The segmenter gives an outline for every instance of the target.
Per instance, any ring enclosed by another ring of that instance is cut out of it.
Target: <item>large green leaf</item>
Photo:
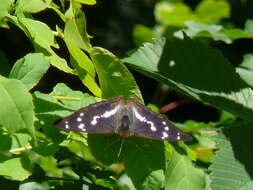
[[[33,54],[29,54],[25,56],[25,57],[18,60],[15,64],[12,69],[9,77],[11,78],[15,78],[21,80],[26,86],[29,89],[33,88],[40,80],[46,72],[50,66],[48,62],[45,58],[43,54],[39,53],[35,53]]]
[[[205,186],[205,178],[203,170],[198,168],[194,167],[190,159],[186,156],[179,154],[177,151],[173,150],[171,158],[168,162],[167,165],[165,176],[165,189],[168,190],[182,190],[180,189],[189,190],[203,190]]]
[[[0,105],[4,107],[4,109],[0,109],[0,124],[6,128],[10,133],[14,133],[20,131],[21,129],[25,129],[28,130],[31,136],[34,137],[34,125],[33,127],[34,108],[31,95],[21,81],[14,79],[9,79],[2,77],[0,77]]]
[[[131,179],[137,189],[146,189],[148,183],[150,186],[150,188],[159,189],[163,187],[163,182],[164,178],[163,171],[165,171],[165,164],[164,145],[162,142],[149,140],[144,140],[140,138],[131,137],[126,140],[125,141],[116,136],[96,135],[88,135],[88,143],[91,151],[95,158],[99,160],[108,165],[116,162],[121,160],[124,161],[127,174]]]
[[[99,81],[102,92],[102,98],[111,98],[117,96],[123,95],[127,98],[134,97],[143,102],[141,94],[139,89],[133,77],[124,64],[113,55],[113,54],[106,50],[101,48],[93,48],[93,52],[92,50],[91,55],[93,61],[95,65],[96,70],[98,74]]]
[[[187,38],[183,40],[173,39],[166,42],[164,39],[157,39],[154,44],[147,43],[128,58],[122,60],[126,62],[133,68],[142,73],[168,85],[182,92],[199,100],[230,112],[248,120],[253,120],[253,94],[251,89],[241,79],[235,70],[223,56],[220,52],[210,47],[204,42],[197,40],[191,40]]]
[[[253,189],[252,170],[253,172],[252,157],[253,153],[251,145],[252,141],[253,128],[252,127],[253,123],[243,122],[236,122],[227,127],[217,136],[213,137],[217,144],[219,149],[217,152],[212,164],[209,168],[211,172],[211,190],[249,190]]]

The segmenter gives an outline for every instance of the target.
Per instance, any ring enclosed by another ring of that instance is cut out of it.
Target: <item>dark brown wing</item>
[[[177,128],[168,120],[164,118],[159,114],[154,112],[142,104],[138,102],[134,99],[129,99],[128,104],[129,108],[131,107],[133,114],[133,123],[131,127],[130,128],[131,133],[135,136],[137,136],[147,138],[164,141],[162,140],[173,141],[188,141],[192,139],[191,136],[183,132]]]
[[[54,124],[56,127],[64,130],[80,132],[95,133],[103,134],[110,133],[114,133],[114,129],[116,124],[116,118],[117,112],[124,103],[123,97],[119,97],[111,99],[92,104],[86,107],[82,108],[70,115],[55,122]]]

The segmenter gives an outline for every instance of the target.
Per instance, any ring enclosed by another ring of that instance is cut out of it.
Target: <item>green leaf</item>
[[[145,180],[142,185],[142,189],[145,190],[159,190],[163,188],[164,188],[164,177],[165,179],[164,175],[164,171],[160,169],[161,170],[156,170],[151,172],[147,178]]]
[[[8,26],[5,18],[8,14],[9,11],[11,7],[14,2],[14,0],[1,0],[0,7],[0,27],[4,27],[7,28]]]
[[[63,177],[63,171],[57,167],[57,161],[54,157],[50,156],[44,156],[46,157],[40,156],[38,162],[39,165],[47,174],[48,175],[56,177]]]
[[[180,3],[176,3],[172,2],[162,1],[163,2],[156,3],[155,10],[154,9],[155,13],[156,20],[160,23],[165,26],[184,26],[184,22],[188,20],[195,20],[197,19],[190,9],[186,4]]]
[[[134,97],[138,99],[139,101],[143,102],[141,94],[139,89],[133,77],[125,65],[112,54],[108,51],[104,49],[100,48],[94,48],[91,54],[92,59],[95,65],[96,70],[98,75],[100,85],[102,92],[102,98],[110,98],[122,95],[126,98]]]
[[[224,42],[229,44],[233,42],[232,41],[227,35],[223,34],[222,29],[224,28],[220,25],[217,25],[203,24],[191,21],[188,21],[184,24],[189,28],[185,30],[182,30],[188,35],[186,36],[195,37],[210,37],[215,40],[217,41],[219,40],[224,41]],[[182,39],[184,38],[183,34],[180,30],[178,33],[177,31],[174,35],[181,38]]]
[[[70,111],[74,110],[73,109],[63,105],[58,102],[57,99],[53,97],[54,96],[48,94],[44,94],[40,92],[37,91],[33,93],[35,109],[36,114],[56,115],[61,116],[65,116],[71,113]]]
[[[202,22],[207,23],[217,23],[220,19],[229,18],[230,16],[230,5],[228,1],[224,0],[204,0],[196,7],[196,11],[195,12]]]
[[[223,129],[221,133],[212,138],[217,142],[219,150],[217,152],[212,164],[209,168],[211,172],[211,189],[214,190],[248,190],[253,189],[252,172],[253,168],[251,162],[252,164],[252,159],[251,155],[253,154],[252,149],[250,145],[252,142],[252,136],[253,130],[252,125],[253,123],[243,122],[236,122]]]
[[[48,62],[45,58],[43,54],[39,53],[32,53],[34,54],[29,54],[25,56],[25,57],[18,60],[15,64],[12,69],[9,77],[11,78],[15,78],[20,80],[25,84],[28,89],[32,89],[40,80],[47,71],[49,67],[50,66]]]
[[[68,66],[65,60],[61,58],[51,49],[52,47],[57,48],[58,48],[58,44],[56,42],[54,37],[53,32],[45,23],[31,19],[27,18],[17,18],[13,16],[9,16],[8,18],[13,24],[17,25],[20,29],[24,31],[27,36],[31,41],[36,51],[36,52],[40,52],[44,54],[47,58],[52,66],[53,66],[63,71],[68,73],[75,74],[73,70]]]
[[[16,7],[16,14],[23,13],[37,13],[46,9],[50,4],[52,0],[19,0]]]
[[[95,103],[96,101],[94,97],[86,93],[84,94],[80,91],[75,91],[71,89],[63,83],[60,83],[55,86],[51,95],[61,102],[61,103],[70,108],[74,110],[77,110],[83,107],[85,107],[92,103]]]
[[[77,3],[75,3],[71,1],[70,6],[65,15],[66,17],[66,22],[64,30],[64,40],[68,43],[74,46],[80,48],[89,52],[91,48],[91,45],[89,40],[89,36],[86,30],[86,19],[84,14],[81,10],[81,5]]]
[[[11,138],[12,139],[11,144],[10,152],[18,154],[22,152],[18,151],[21,148],[23,148],[25,151],[27,147],[30,146],[29,140],[30,142],[31,138],[28,134],[20,133],[16,133],[12,135]]]
[[[173,150],[171,158],[167,165],[165,176],[165,190],[171,190],[169,189],[178,190],[182,190],[180,189],[189,190],[193,189],[196,190],[203,190],[205,186],[205,178],[203,170],[194,167],[192,163],[188,157],[180,154],[177,151]]]
[[[101,97],[101,91],[96,82],[95,81],[95,73],[94,66],[92,62],[86,54],[79,48],[77,48],[68,43],[66,43],[69,51],[71,55],[71,63],[74,68],[75,68],[80,79],[87,88],[96,96]]]
[[[28,178],[31,174],[31,173],[24,168],[22,164],[21,158],[14,158],[10,159],[0,163],[0,175],[2,175],[10,177],[15,180],[22,181]]]
[[[143,43],[146,42],[153,42],[153,38],[155,38],[155,34],[152,30],[152,29],[143,25],[135,25],[133,33],[134,40],[136,45],[139,46]]]
[[[34,112],[34,108],[31,95],[28,92],[26,88],[21,81],[14,79],[9,79],[2,77],[0,77],[0,105],[5,106],[3,107],[5,108],[0,110],[0,124],[6,128],[9,132],[10,133],[14,133],[19,131],[22,129],[27,129],[31,136],[34,137],[34,129],[33,122]]]
[[[253,112],[253,94],[251,89],[241,79],[235,70],[223,56],[220,52],[210,47],[205,43],[199,40],[191,40],[187,38],[183,40],[173,39],[166,42],[161,39],[156,40],[154,44],[147,43],[128,58],[122,60],[126,62],[134,69],[161,82],[163,82],[176,89],[194,98],[230,112],[248,120],[253,120],[252,116]]]
[[[236,68],[237,73],[238,73],[243,80],[249,85],[252,87],[253,85],[253,54],[248,54],[244,55],[244,56],[242,64],[240,64],[240,66]]]

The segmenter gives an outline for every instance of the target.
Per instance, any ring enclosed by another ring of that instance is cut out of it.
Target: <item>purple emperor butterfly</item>
[[[163,140],[172,141],[188,141],[192,139],[190,135],[184,133],[178,129],[168,120],[164,118],[159,114],[152,111],[148,108],[133,98],[128,99],[126,102],[123,97],[117,97],[112,99],[111,99],[92,104],[86,107],[82,108],[70,115],[55,122],[55,126],[62,129],[70,131],[83,132],[98,134],[118,134],[122,138],[126,139],[130,136],[134,136],[156,140],[165,141]]]

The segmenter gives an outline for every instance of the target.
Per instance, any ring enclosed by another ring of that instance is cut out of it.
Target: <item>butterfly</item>
[[[69,131],[82,132],[97,134],[118,134],[121,138],[126,139],[131,136],[135,136],[145,138],[156,140],[165,141],[189,141],[192,139],[191,136],[183,132],[174,126],[170,121],[163,117],[159,114],[151,110],[144,105],[140,103],[135,99],[131,98],[126,101],[121,95],[120,97],[118,97],[91,104],[89,106],[82,108],[78,110],[72,114],[55,122],[54,125],[58,128]]]

